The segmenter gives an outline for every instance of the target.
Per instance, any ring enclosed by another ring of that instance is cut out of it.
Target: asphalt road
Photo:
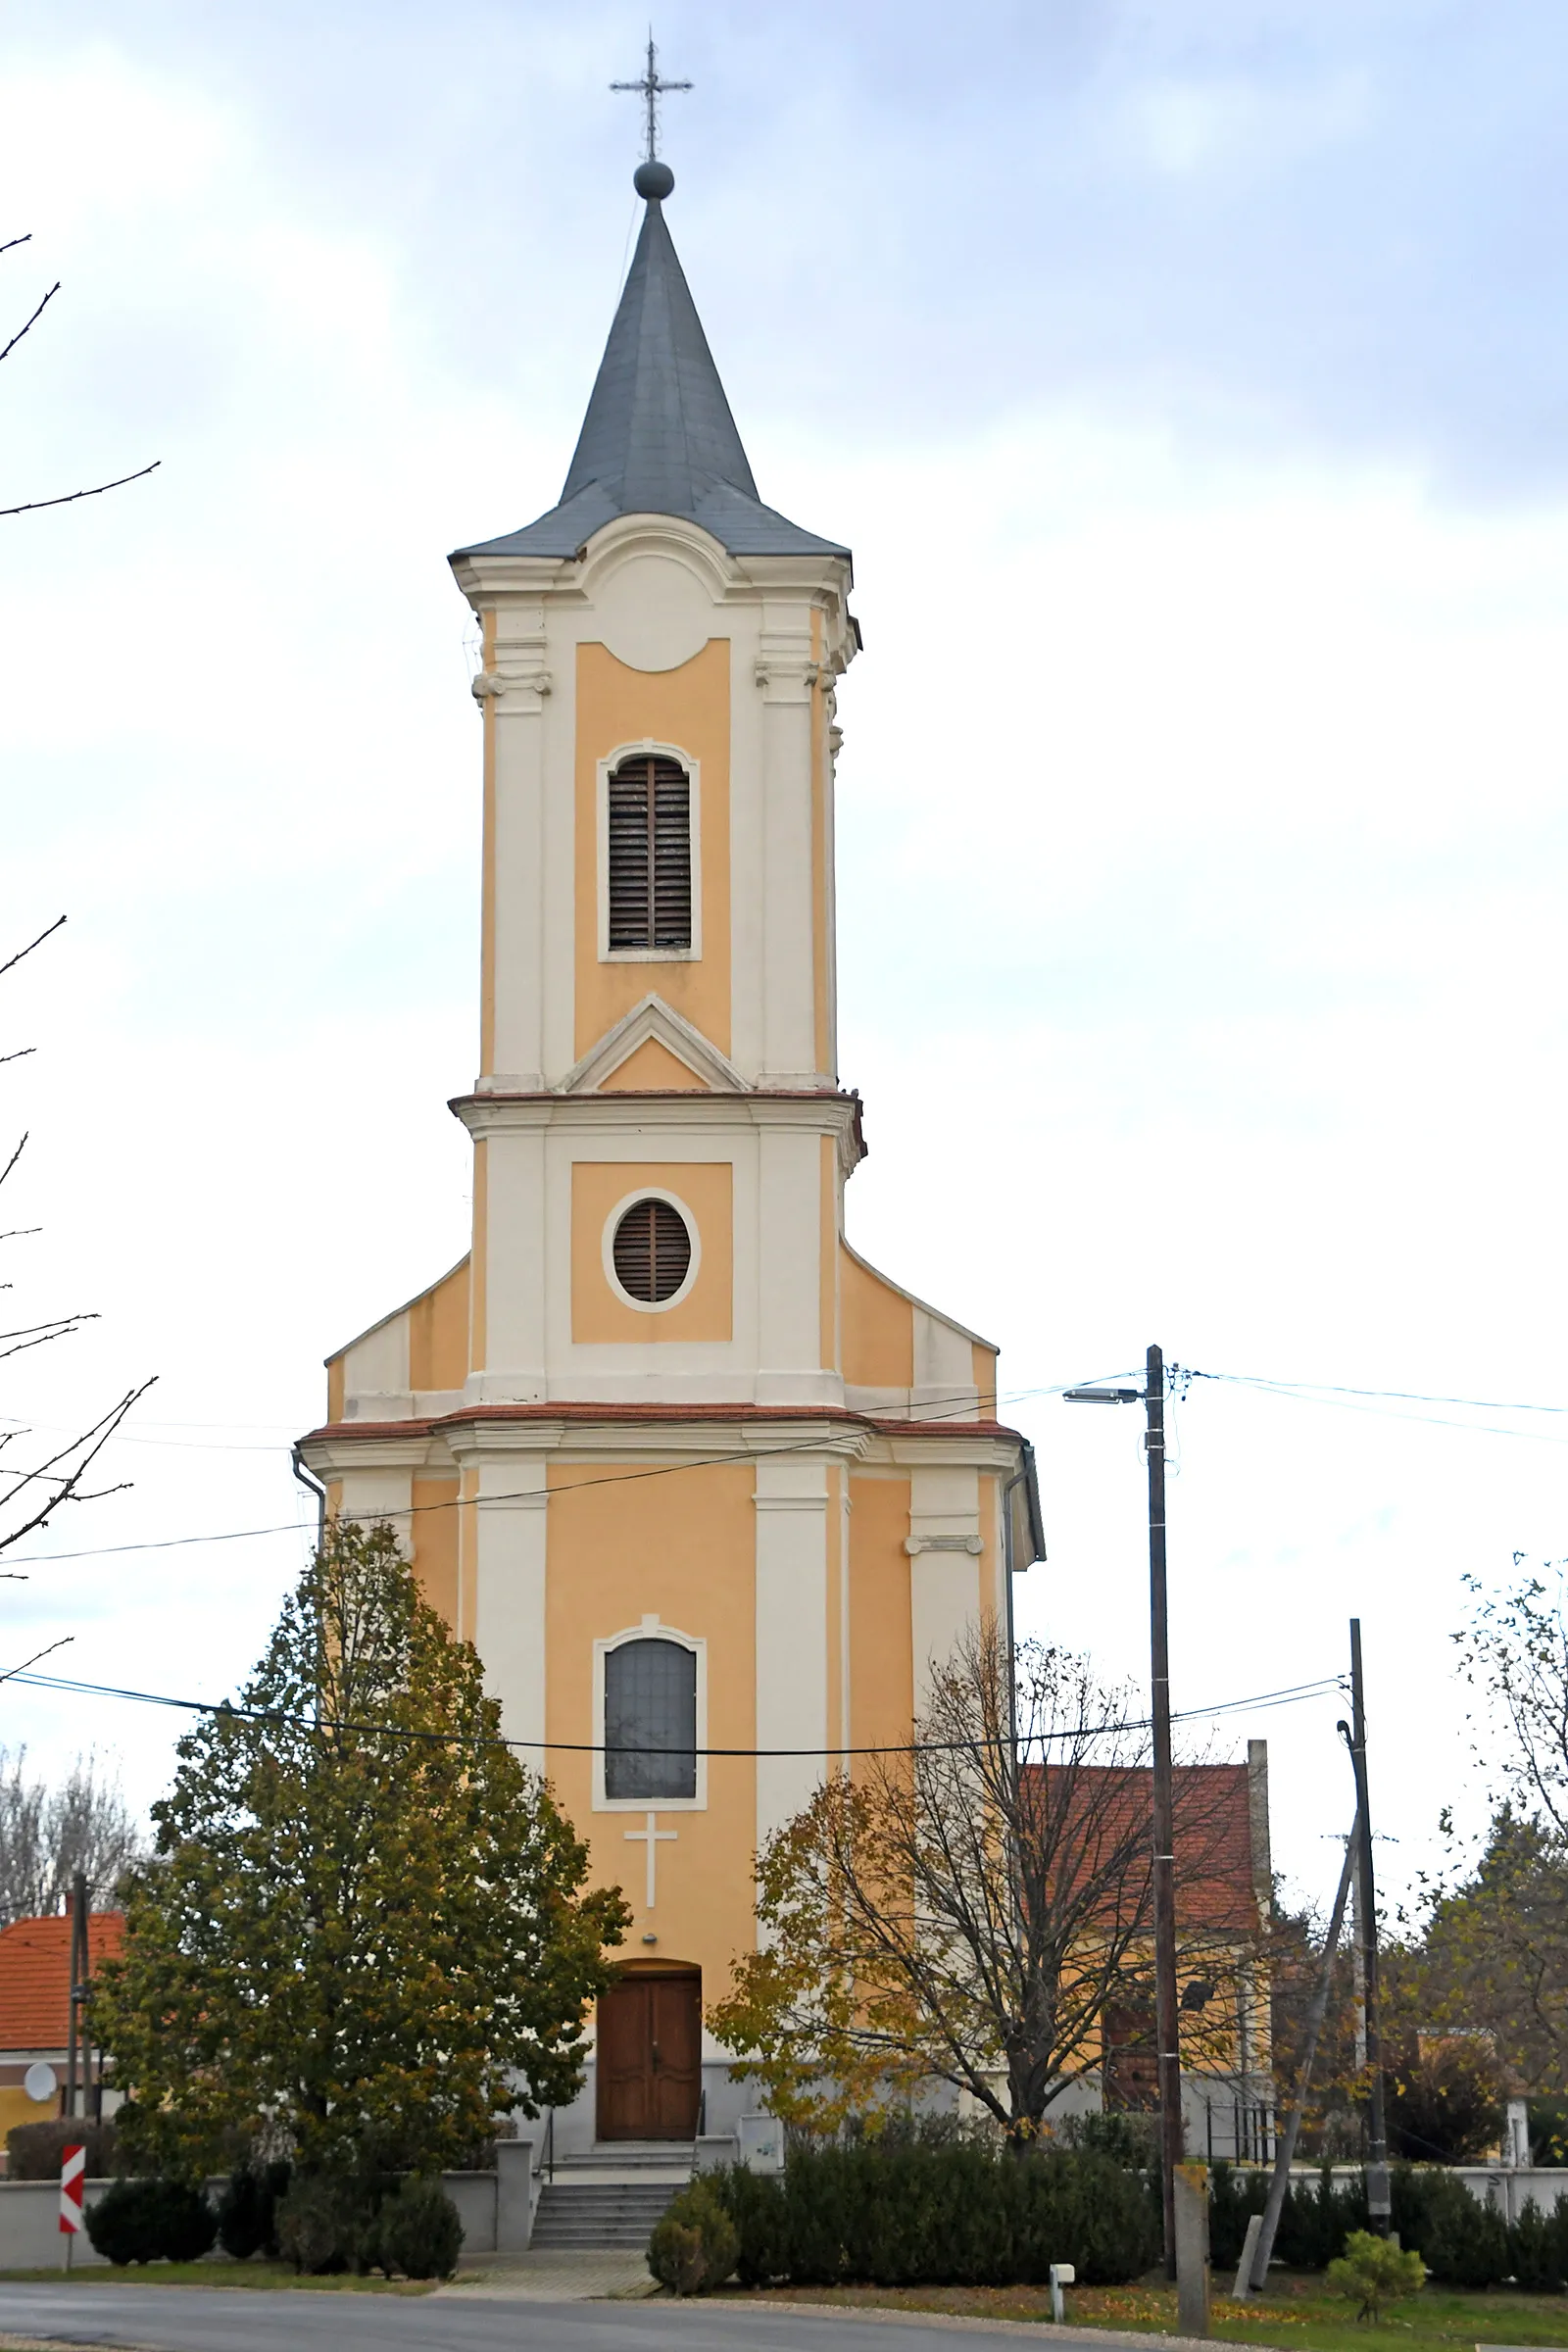
[[[966,2332],[917,2319],[869,2321],[837,2311],[766,2312],[695,2303],[625,2304],[429,2298],[298,2291],[51,2285],[0,2285],[0,2333],[39,2336],[65,2343],[153,2347],[159,2352],[956,2352]],[[1078,2340],[1092,2352],[1094,2336]]]

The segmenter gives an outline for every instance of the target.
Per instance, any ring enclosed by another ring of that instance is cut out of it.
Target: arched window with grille
[[[688,772],[676,760],[664,755],[639,754],[622,760],[607,780],[608,947],[611,954],[688,953],[693,945],[692,789]]]
[[[619,1642],[604,1652],[604,1787],[607,1799],[660,1802],[690,1800],[697,1795],[697,1658],[693,1649],[680,1642],[653,1636]]]

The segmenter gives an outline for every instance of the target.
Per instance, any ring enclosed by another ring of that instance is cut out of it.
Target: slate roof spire
[[[571,557],[603,523],[621,514],[650,513],[691,516],[734,554],[849,553],[803,529],[760,502],[747,457],[662,209],[675,182],[667,164],[656,159],[640,164],[633,182],[646,203],[645,218],[559,503],[527,527],[459,554],[530,554]]]

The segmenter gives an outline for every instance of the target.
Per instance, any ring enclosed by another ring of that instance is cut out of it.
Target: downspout
[[[298,1444],[292,1448],[291,1459],[293,1477],[313,1494],[317,1503],[318,1528],[317,1539],[318,1550],[323,1548],[326,1541],[327,1488],[306,1467]]]

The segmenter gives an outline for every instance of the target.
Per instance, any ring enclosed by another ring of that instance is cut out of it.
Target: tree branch
[[[0,509],[0,518],[71,503],[108,491],[144,477],[161,466],[162,461],[156,461],[129,475],[69,494],[22,504],[8,509]]]
[[[60,280],[56,282],[46,293],[31,316],[0,350],[0,364],[6,359],[35,323],[48,304],[60,290]]]

